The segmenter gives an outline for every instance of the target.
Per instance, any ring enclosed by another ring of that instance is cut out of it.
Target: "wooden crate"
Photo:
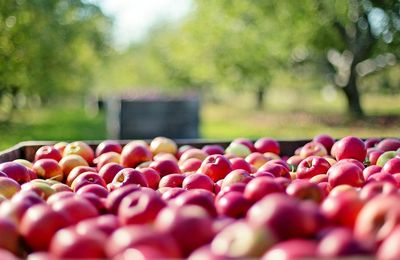
[[[0,152],[0,162],[12,161],[19,158],[28,160],[33,161],[35,153],[41,146],[54,144],[54,141],[25,141],[27,142],[22,142],[4,151]],[[222,145],[223,147],[227,147],[231,141],[227,140],[215,140],[193,139],[177,139],[176,142],[178,146],[187,145],[191,145],[195,147],[200,148],[205,145],[216,144]],[[279,140],[281,148],[281,155],[286,156],[293,155],[295,150],[311,140]],[[94,150],[101,141],[84,141],[88,143]],[[132,140],[118,140],[123,146],[127,143]],[[148,142],[151,140],[144,140]]]

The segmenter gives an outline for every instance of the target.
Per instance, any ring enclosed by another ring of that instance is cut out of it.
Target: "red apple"
[[[118,187],[127,186],[125,185],[133,184],[137,184],[143,187],[148,187],[148,183],[147,183],[146,179],[140,171],[130,168],[126,168],[121,170],[115,175],[115,176],[112,182],[114,184]]]
[[[122,166],[127,167],[135,167],[144,162],[151,161],[152,157],[152,154],[147,144],[145,143],[140,142],[136,141],[132,141],[130,142],[124,146],[121,153],[121,162]]]
[[[118,216],[120,221],[123,225],[140,224],[152,223],[156,218],[158,214],[166,205],[160,194],[155,191],[147,190],[135,192],[129,194],[121,201],[118,212]]]
[[[178,161],[175,155],[170,153],[162,152],[163,153],[159,153],[153,156],[153,161],[158,161],[169,160],[173,161],[178,162]]]
[[[72,182],[71,187],[75,193],[76,192],[79,191],[78,190],[86,185],[93,184],[99,185],[105,188],[108,187],[105,185],[107,185],[103,178],[98,174],[94,172],[85,172],[81,174]]]
[[[94,232],[100,232],[107,237],[108,237],[116,230],[120,227],[120,223],[119,222],[118,217],[112,214],[106,214],[97,217],[88,219],[81,221],[76,225],[76,229],[78,233],[83,234]]]
[[[202,161],[208,156],[208,154],[202,150],[195,148],[191,148],[182,153],[179,160],[181,162],[187,161],[186,160],[194,158],[198,159]]]
[[[0,195],[4,196],[4,197],[9,199],[15,194],[19,191],[21,190],[21,185],[13,179],[12,179],[8,177],[0,177]]]
[[[68,221],[69,224],[76,224],[83,220],[95,217],[99,214],[97,210],[88,200],[77,197],[70,197],[53,203],[52,208],[53,210],[60,213],[64,215]]]
[[[77,166],[72,169],[68,175],[67,179],[66,180],[66,184],[70,186],[75,179],[77,177],[81,174],[85,172],[96,172],[96,169],[92,167],[86,166]]]
[[[316,184],[323,182],[328,182],[328,178],[327,174],[319,174],[317,175],[316,175],[309,179],[309,181],[313,183],[318,183]]]
[[[202,150],[208,154],[208,155],[221,154],[221,155],[224,154],[224,148],[220,145],[206,145],[202,147]]]
[[[242,158],[231,158],[230,161],[232,166],[232,170],[236,170],[241,169],[246,171],[250,173],[253,171],[252,166]]]
[[[382,169],[382,173],[383,172],[391,174],[400,173],[400,157],[395,157],[387,161],[384,165]]]
[[[187,190],[184,189],[179,187],[172,187],[174,188],[169,187],[165,187],[165,188],[160,189],[157,191],[161,192],[163,200],[168,202],[170,200],[174,199],[181,194],[187,191]]]
[[[112,182],[117,173],[123,169],[124,169],[124,167],[117,163],[113,162],[109,163],[108,163],[105,165],[100,169],[98,174],[102,177],[107,184]]]
[[[355,159],[361,162],[365,161],[366,155],[366,148],[364,142],[360,139],[356,137],[351,136],[347,136],[337,141],[337,144],[335,148],[335,158],[338,160],[349,158]]]
[[[194,205],[199,206],[203,208],[207,211],[209,215],[213,217],[216,216],[216,209],[214,203],[214,194],[206,190],[198,189],[196,190],[190,190],[181,193],[173,199],[170,200],[170,204],[177,207],[181,207],[190,205]]]
[[[286,193],[291,196],[303,200],[311,200],[317,203],[319,203],[323,200],[324,196],[324,194],[322,190],[317,184],[310,182],[307,180],[302,180],[298,179],[300,180],[295,180],[290,183],[287,187],[286,189]]]
[[[245,159],[248,163],[258,169],[259,168],[269,160],[264,154],[258,152],[254,152],[250,154],[245,158]]]
[[[300,155],[294,155],[290,157],[289,157],[286,162],[292,167],[295,169],[297,169],[298,165],[300,164],[303,159]]]
[[[382,168],[382,167],[375,165],[371,165],[367,167],[363,170],[363,175],[365,180],[366,180],[371,176],[376,173],[377,173],[381,172]]]
[[[232,166],[228,159],[226,159],[223,155],[215,154],[207,157],[203,162],[199,170],[197,171],[200,173],[206,174],[208,176],[215,182],[219,180],[224,178],[232,169]]]
[[[321,143],[324,146],[328,153],[329,154],[334,143],[335,143],[335,139],[329,135],[325,134],[321,134],[316,136],[313,138],[314,143],[315,142]]]
[[[381,173],[376,173],[368,177],[368,178],[366,181],[367,183],[372,182],[388,182],[393,184],[394,186],[398,186],[398,183],[394,176],[392,174],[380,172]]]
[[[254,144],[255,149],[259,152],[262,153],[271,152],[278,155],[280,154],[280,147],[279,143],[275,140],[270,138],[259,138]]]
[[[54,144],[53,147],[59,151],[61,155],[62,155],[65,149],[65,147],[69,144],[66,142],[58,142]]]
[[[244,197],[249,200],[253,202],[255,202],[259,200],[265,196],[272,193],[281,193],[284,191],[281,185],[277,184],[272,178],[268,177],[259,177],[252,179],[246,186],[244,192]]]
[[[255,148],[253,143],[250,139],[244,138],[237,138],[233,140],[232,143],[237,143],[242,144],[248,147],[248,149],[252,152],[250,153],[256,152],[256,148]]]
[[[3,217],[0,217],[0,249],[4,249],[9,251],[13,253],[14,254],[18,254],[19,252],[19,233],[17,225],[11,220],[7,218]]]
[[[377,148],[385,152],[388,151],[395,151],[399,149],[400,147],[400,139],[394,138],[387,138],[385,139],[384,139],[377,144]]]
[[[184,189],[204,189],[213,192],[214,187],[214,183],[211,179],[211,178],[206,175],[199,173],[196,173],[188,175],[183,179],[182,186]]]
[[[315,142],[313,141],[306,144],[301,148],[300,153],[300,157],[305,158],[309,157],[310,156],[318,156],[323,157],[321,156],[326,156],[328,153],[324,145],[318,142]]]
[[[65,148],[63,152],[63,157],[67,156],[68,155],[73,155],[73,154],[81,156],[88,164],[92,164],[94,157],[94,152],[92,148],[87,144],[81,141],[74,141],[76,142],[69,143]]]
[[[393,194],[397,193],[397,186],[389,182],[375,181],[374,182],[370,182],[365,185],[364,186],[361,190],[359,195],[362,200],[367,201],[371,200],[372,198],[381,194],[387,194],[385,195]]]
[[[21,184],[30,181],[30,176],[27,168],[24,166],[18,163],[14,162],[5,162],[0,164],[0,171],[4,173],[10,178],[14,179],[17,182]]]
[[[123,186],[109,193],[109,194],[106,200],[106,207],[110,213],[115,214],[117,214],[119,206],[123,198],[129,194],[140,190],[140,186],[136,184],[128,184],[130,185]]]
[[[57,161],[57,162],[61,160],[62,159],[62,155],[59,150],[57,150],[54,146],[46,145],[41,147],[36,151],[34,161],[36,161],[40,159],[52,159]]]
[[[301,161],[297,168],[296,173],[297,178],[302,179],[309,179],[317,175],[327,173],[327,172],[331,166],[330,164],[325,158],[317,156],[310,156]]]
[[[364,142],[367,149],[370,148],[374,147],[382,140],[379,138],[367,138]]]
[[[200,207],[196,206],[186,206],[178,208],[167,207],[162,210],[157,217],[155,224],[156,229],[163,233],[171,234],[178,243],[184,256],[188,256],[195,249],[205,244],[210,242],[214,235],[212,229],[212,219],[207,212],[207,211]],[[191,228],[189,233],[187,227]],[[194,237],[193,234],[197,234]]]
[[[121,154],[122,150],[121,144],[119,144],[119,142],[115,140],[104,140],[106,141],[102,141],[96,148],[95,152],[95,156],[98,157],[102,154],[109,152],[115,152]]]
[[[0,247],[0,259],[5,260],[19,260],[19,258],[18,258],[13,254],[9,251],[4,249],[2,249]]]
[[[44,251],[48,250],[51,240],[54,234],[59,230],[65,227],[70,223],[65,216],[63,212],[58,212],[54,210],[49,206],[45,204],[37,204],[28,209],[24,215],[21,221],[19,228],[21,234],[28,246],[32,249],[36,251]]]
[[[107,198],[109,192],[106,187],[96,184],[92,183],[94,184],[88,184],[83,186],[76,191],[76,194],[81,195],[79,194],[87,193],[91,193],[101,198]]]
[[[108,152],[102,154],[98,157],[95,158],[93,162],[96,166],[96,168],[98,171],[105,165],[112,162],[116,163],[120,163],[121,159],[121,155],[119,153],[113,152]]]
[[[149,167],[154,169],[158,172],[159,172],[161,177],[163,177],[166,175],[174,173],[181,173],[181,171],[176,161],[172,160],[161,160],[159,161],[154,161],[150,163]]]
[[[318,244],[315,240],[299,239],[291,239],[289,240],[280,242],[271,247],[268,251],[267,250],[261,259],[263,260],[290,259],[313,259],[317,257]]]
[[[289,177],[289,170],[285,167],[280,164],[267,162],[267,163],[262,166],[258,169],[258,172],[267,172],[271,173],[276,177]]]
[[[182,154],[186,151],[190,149],[195,148],[194,146],[190,145],[183,145],[179,147],[178,150],[177,155],[176,153],[176,158],[179,160]]]
[[[150,143],[150,149],[154,156],[155,155],[161,153],[165,153],[176,154],[178,150],[177,148],[177,144],[171,139],[164,137],[159,136],[159,137],[154,138]]]
[[[191,158],[184,161],[185,162],[180,163],[180,168],[181,172],[186,173],[192,172],[196,172],[201,166],[202,162],[202,160],[195,158]]]
[[[251,205],[251,202],[244,197],[242,193],[242,192],[233,191],[227,193],[223,196],[216,200],[215,204],[217,211],[219,215],[226,216],[234,218],[243,218],[246,214]]]
[[[174,173],[176,174],[172,174],[166,175],[160,179],[159,185],[158,186],[159,188],[170,187],[182,187],[182,184],[186,176],[186,175],[178,173]]]
[[[65,176],[68,178],[69,173],[76,167],[81,166],[89,166],[87,161],[82,157],[80,155],[74,154],[64,156],[60,161],[59,164],[61,167]]]
[[[147,181],[148,185],[148,187],[153,189],[155,190],[158,188],[159,184],[161,178],[159,173],[155,170],[152,168],[147,167],[139,169],[138,169],[143,175]]]
[[[42,198],[45,200],[47,200],[47,198],[56,192],[53,188],[51,188],[50,184],[43,180],[37,180],[26,183],[25,183],[21,186],[21,190],[26,191],[32,191],[36,193]]]
[[[390,234],[382,243],[379,247],[376,254],[376,259],[381,260],[386,260],[390,259],[392,260],[396,259],[400,259],[400,247],[398,247],[398,242],[400,239],[400,226],[397,226]]]
[[[332,166],[327,172],[329,185],[330,185],[332,189],[334,187],[343,184],[347,184],[356,187],[361,187],[364,183],[364,179],[362,170],[356,164],[348,162],[344,162],[346,163],[338,163]]]
[[[51,179],[59,181],[62,181],[64,178],[64,174],[61,167],[60,166],[56,160],[52,159],[40,159],[34,162],[32,169],[36,174],[36,175],[42,178],[47,179]]]

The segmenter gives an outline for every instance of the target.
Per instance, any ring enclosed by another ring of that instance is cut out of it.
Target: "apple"
[[[126,168],[121,170],[115,175],[115,176],[112,182],[114,184],[118,187],[127,186],[125,185],[133,184],[137,184],[140,186],[144,187],[148,187],[148,184],[146,179],[140,171],[130,168]]]
[[[96,172],[96,169],[92,167],[88,166],[79,166],[75,167],[71,170],[66,179],[66,184],[70,186],[75,179],[77,177],[83,173],[86,172]]]
[[[165,253],[158,249],[151,246],[143,245],[144,246],[141,245],[137,246],[128,248],[113,258],[115,260],[121,260],[140,259],[165,259]]]
[[[382,140],[379,138],[367,138],[364,142],[367,149],[370,148],[374,147]]]
[[[181,164],[182,163],[189,159],[195,158],[200,160],[203,161],[208,155],[207,153],[200,149],[196,148],[191,148],[182,153],[179,160]]]
[[[94,184],[88,184],[83,186],[76,191],[76,194],[81,195],[79,194],[87,193],[91,193],[101,198],[105,198],[108,196],[109,192],[106,187],[96,184],[92,183]]]
[[[354,233],[356,238],[366,242],[368,244],[373,244],[379,243],[386,239],[394,229],[400,222],[400,210],[399,197],[398,193],[393,195],[379,195],[366,202],[365,206],[362,208],[357,217],[354,228]]]
[[[54,184],[51,184],[50,187],[54,190],[55,190],[56,194],[58,192],[64,191],[73,192],[71,188],[67,185],[63,183],[58,183]]]
[[[395,157],[387,161],[384,165],[382,169],[382,172],[391,174],[400,173],[400,157]]]
[[[387,194],[385,195],[393,194],[397,193],[397,186],[390,182],[375,181],[373,182],[368,182],[361,190],[359,195],[362,200],[364,201],[368,201],[372,199],[374,197],[381,194]]]
[[[254,144],[255,150],[261,153],[271,152],[278,155],[280,154],[280,146],[278,142],[276,140],[269,138],[264,137],[257,140]]]
[[[184,189],[179,187],[172,187],[174,188],[168,187],[163,188],[165,189],[161,189],[157,190],[163,195],[161,195],[163,200],[167,202],[173,199],[174,199],[181,194],[187,191],[187,190]]]
[[[121,160],[121,165],[125,167],[135,167],[144,162],[151,161],[152,159],[152,154],[147,144],[145,143],[135,141],[131,141],[123,147],[120,160]]]
[[[98,144],[95,151],[95,156],[98,157],[102,154],[109,152],[114,152],[120,154],[121,154],[122,150],[121,144],[118,141],[114,140],[105,140]]]
[[[309,179],[317,175],[327,173],[327,172],[331,166],[327,160],[325,158],[317,156],[310,156],[301,161],[297,168],[296,173],[296,177],[300,179]]]
[[[99,214],[97,209],[88,200],[77,197],[71,197],[58,201],[54,202],[52,205],[52,209],[57,212],[64,215],[70,225],[79,223],[80,221],[98,216]]]
[[[335,143],[335,139],[329,135],[325,134],[321,134],[314,137],[313,140],[315,142],[321,143],[325,148],[328,153],[329,154],[334,143]]]
[[[383,153],[377,158],[376,165],[383,167],[386,163],[387,162],[391,159],[396,157],[400,154],[396,151],[388,151]]]
[[[245,157],[245,161],[249,163],[249,164],[253,166],[257,169],[259,168],[268,161],[268,158],[263,154],[258,152],[254,152]]]
[[[110,213],[115,214],[117,214],[119,206],[123,198],[129,194],[140,190],[140,186],[136,184],[128,184],[130,185],[123,186],[109,193],[109,194],[106,199],[105,203],[106,207]]]
[[[173,160],[162,160],[158,161],[154,161],[150,163],[149,167],[154,169],[158,172],[159,172],[161,177],[163,177],[166,175],[174,173],[181,173],[181,171],[179,167],[177,162]]]
[[[368,177],[368,178],[366,181],[367,183],[372,182],[389,182],[396,186],[399,184],[393,175],[388,173],[380,172],[381,173],[376,173]]]
[[[162,233],[170,234],[177,242],[184,256],[188,256],[191,252],[201,246],[210,242],[214,235],[212,229],[213,220],[212,219],[206,210],[198,206],[186,206],[178,208],[168,207],[164,208],[158,215],[155,221],[155,228]],[[187,227],[191,228],[189,233]],[[194,237],[193,234],[197,234]]]
[[[113,258],[122,253],[126,250],[130,248],[134,248],[140,246],[147,246],[157,250],[163,253],[162,258],[168,259],[178,259],[182,258],[182,254],[177,243],[171,234],[163,233],[156,231],[153,227],[146,225],[130,225],[121,227],[111,234],[108,240],[105,244],[106,253],[108,258]],[[191,232],[187,232],[188,234]]]
[[[218,154],[214,154],[209,156],[203,161],[201,166],[197,172],[202,173],[208,176],[215,182],[219,180],[224,178],[232,169],[232,166],[229,160],[227,159],[222,155]]]
[[[202,162],[202,160],[195,158],[190,158],[180,163],[180,168],[181,172],[186,173],[192,172],[196,172],[201,166]]]
[[[326,156],[328,153],[324,145],[318,142],[316,142],[312,141],[307,143],[301,148],[300,153],[300,157],[305,158],[309,157],[310,156],[318,156],[323,157],[321,156]]]
[[[21,185],[13,179],[12,179],[8,177],[0,177],[0,195],[4,196],[5,198],[9,199],[15,194],[19,191],[21,190]]]
[[[30,180],[30,176],[27,168],[24,166],[18,163],[14,162],[5,162],[0,164],[0,171],[6,174],[8,177],[13,179],[20,184],[31,181]]]
[[[232,142],[225,150],[225,154],[232,155],[239,157],[244,158],[250,154],[251,154],[251,150],[245,145],[240,143],[236,143]]]
[[[233,158],[228,161],[230,161],[232,166],[232,170],[236,170],[241,169],[246,171],[250,173],[254,171],[255,173],[256,169],[256,168],[252,166],[242,158]]]
[[[4,217],[0,217],[0,249],[4,249],[9,251],[13,253],[14,254],[18,254],[19,252],[19,233],[17,225],[13,221],[9,219]]]
[[[215,204],[217,211],[219,215],[226,216],[234,218],[243,218],[246,214],[251,205],[251,202],[244,197],[242,192],[234,191],[232,191],[227,193],[223,196],[216,200]]]
[[[256,148],[255,148],[253,143],[250,139],[244,138],[238,138],[234,139],[231,143],[236,143],[244,145],[248,147],[248,149],[252,152],[250,153],[256,152]]]
[[[243,194],[246,199],[250,201],[255,202],[259,200],[265,196],[272,193],[281,193],[284,191],[282,187],[282,186],[275,182],[273,178],[267,177],[258,177],[253,179],[252,179],[245,187]]]
[[[74,181],[72,182],[71,187],[74,192],[77,192],[78,190],[86,185],[92,184],[99,185],[105,188],[108,187],[105,185],[107,185],[103,178],[98,174],[94,172],[85,172],[76,177]]]
[[[328,178],[327,174],[319,174],[317,175],[316,175],[309,179],[309,181],[313,183],[318,183],[316,184],[323,182],[328,182]]]
[[[189,255],[187,259],[190,260],[201,260],[205,259],[222,260],[226,260],[230,259],[226,256],[221,255],[217,254],[211,249],[211,245],[210,244],[206,244],[206,245],[200,247],[195,250]]]
[[[41,181],[33,181],[26,183],[25,183],[21,186],[21,190],[26,191],[32,191],[36,193],[42,198],[45,200],[47,200],[47,198],[56,192],[50,185],[50,184],[44,181],[40,180]]]
[[[330,223],[350,228],[352,229],[354,226],[358,215],[360,211],[363,207],[364,203],[357,193],[349,191],[343,191],[335,195],[334,196],[332,192],[322,203],[320,207],[322,214],[328,219]]]
[[[334,187],[343,184],[347,184],[356,187],[361,187],[364,183],[363,171],[360,168],[360,167],[353,163],[349,162],[344,162],[346,163],[338,163],[332,166],[327,172],[329,185],[333,188]]]
[[[213,193],[214,187],[214,183],[211,178],[206,175],[199,173],[195,173],[193,174],[187,175],[184,179],[182,183],[182,187],[185,189],[201,189],[208,190]],[[166,176],[167,177],[171,175]]]
[[[178,162],[178,161],[175,155],[174,155],[170,153],[162,152],[163,153],[159,153],[153,156],[153,161],[157,161],[170,160],[177,162]]]
[[[301,162],[304,159],[299,155],[294,155],[290,157],[289,157],[286,162],[295,170],[296,170],[298,166]]]
[[[88,162],[81,156],[76,154],[65,155],[60,161],[59,164],[60,165],[65,176],[68,178],[69,173],[76,167],[81,166],[89,166]]]
[[[150,149],[154,156],[155,155],[161,153],[165,153],[176,154],[178,150],[177,145],[173,140],[168,138],[159,136],[159,137],[154,138],[150,143]]]
[[[274,193],[266,196],[254,204],[247,212],[246,218],[250,223],[256,227],[271,230],[278,240],[286,240],[290,238],[309,237],[315,230],[315,221],[307,214],[305,214],[304,210],[299,206],[301,202],[297,199],[285,194],[278,193]]]
[[[119,171],[120,171],[125,168],[124,167],[117,163],[113,162],[109,163],[108,163],[105,165],[100,169],[98,174],[102,177],[107,184],[111,183]]]
[[[208,154],[208,155],[221,154],[221,155],[224,154],[224,148],[220,145],[212,144],[210,145],[206,145],[202,147],[202,150]]]
[[[397,226],[390,234],[382,243],[379,247],[376,254],[376,259],[381,260],[395,259],[399,259],[400,257],[400,249],[397,245],[400,238],[400,226]]]
[[[376,150],[371,151],[368,153],[367,151],[368,162],[369,160],[370,165],[376,165],[379,158],[384,152],[376,149]]]
[[[57,162],[61,160],[62,159],[62,155],[59,150],[57,150],[54,146],[48,145],[47,145],[40,147],[36,152],[34,157],[34,161],[36,161],[42,159],[52,159],[57,161]]]
[[[121,155],[119,153],[113,152],[106,152],[108,153],[104,153],[94,159],[93,162],[95,164],[98,171],[102,168],[105,164],[113,162],[116,163],[120,163],[121,159]]]
[[[182,154],[186,151],[190,149],[195,148],[194,146],[190,145],[183,145],[179,147],[178,148],[178,152],[176,154],[176,158],[179,160]]]
[[[37,204],[29,208],[24,214],[19,227],[20,233],[29,247],[36,251],[47,251],[49,247],[52,238],[55,233],[59,230],[65,227],[70,223],[63,212],[59,212],[54,210],[49,206],[45,204]]]
[[[247,186],[246,184],[242,182],[239,182],[225,187],[221,189],[219,193],[215,196],[215,201],[219,200],[221,198],[228,193],[231,192],[235,191],[236,192],[244,193],[245,187]]]
[[[365,180],[366,180],[371,176],[374,174],[378,173],[382,171],[382,167],[375,165],[371,165],[367,167],[363,170],[363,175]]]
[[[61,167],[60,166],[56,160],[52,159],[37,159],[33,165],[32,169],[36,174],[38,176],[45,179],[51,179],[59,181],[62,181],[64,178],[64,174]]]
[[[148,187],[153,189],[155,190],[158,188],[159,184],[161,178],[159,173],[155,170],[152,168],[147,167],[139,169],[138,169],[143,175],[145,178],[148,184]]]
[[[394,138],[387,138],[385,139],[384,139],[377,144],[377,148],[385,152],[388,151],[395,151],[399,149],[400,147],[400,139]]]
[[[319,203],[324,199],[324,195],[322,189],[315,183],[310,182],[307,180],[303,180],[300,179],[292,181],[286,188],[286,193],[291,196],[303,200],[311,200],[317,203]]]
[[[176,173],[174,174],[170,174],[165,176],[161,178],[158,186],[159,188],[168,187],[182,187],[182,184],[186,176],[186,175],[180,173]]]
[[[214,217],[217,215],[215,206],[214,201],[214,197],[215,197],[213,193],[206,190],[198,189],[196,190],[188,190],[185,192],[180,193],[179,195],[169,201],[170,205],[177,207],[181,207],[190,205],[194,205],[199,206],[203,208],[207,211],[210,216]]]
[[[280,242],[272,246],[269,250],[265,252],[261,259],[263,260],[290,259],[317,259],[318,242],[311,240],[294,238],[286,241]]]
[[[267,162],[267,163],[262,166],[258,169],[258,172],[267,172],[271,173],[276,177],[289,177],[289,170],[285,167],[280,164]]]
[[[65,149],[65,147],[69,144],[66,142],[58,142],[54,144],[53,147],[59,151],[62,156]]]
[[[215,254],[234,259],[246,259],[259,257],[276,242],[276,239],[270,230],[256,228],[245,221],[239,220],[227,226],[215,236],[211,243],[211,249]]]
[[[107,237],[108,237],[116,230],[120,227],[120,225],[119,220],[117,216],[112,214],[105,214],[97,217],[88,219],[81,221],[76,225],[76,229],[78,233],[83,234],[94,232],[100,232]]]
[[[160,194],[155,191],[149,190],[144,190],[142,191],[134,192],[127,195],[121,202],[118,211],[118,216],[121,224],[124,225],[141,224],[152,223],[156,218],[159,213],[166,205],[165,201],[161,198]]]
[[[98,232],[89,233],[81,234],[77,232],[75,227],[69,227],[60,230],[55,234],[51,241],[50,250],[51,254],[61,259],[75,259],[79,258],[88,259],[101,259],[105,258],[105,254],[104,245],[106,242],[106,237],[102,233]]]
[[[337,144],[335,148],[335,158],[338,160],[349,158],[355,159],[361,162],[365,161],[366,155],[366,148],[364,142],[360,139],[356,137],[352,136],[347,136],[337,141]]]

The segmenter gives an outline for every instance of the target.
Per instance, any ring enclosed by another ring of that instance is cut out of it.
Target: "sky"
[[[113,39],[118,47],[125,47],[130,43],[142,39],[146,34],[153,24],[160,20],[176,21],[185,16],[191,10],[191,0],[97,0],[96,2],[107,16],[108,15],[114,18]]]

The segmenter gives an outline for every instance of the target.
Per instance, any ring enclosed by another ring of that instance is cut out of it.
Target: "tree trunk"
[[[261,86],[259,86],[256,91],[256,109],[258,110],[262,110],[264,108],[265,92],[265,88]]]
[[[347,100],[348,110],[349,115],[354,118],[361,118],[364,116],[364,112],[361,106],[360,98],[360,94],[358,89],[356,72],[354,67],[352,66],[350,74],[349,80],[346,86],[342,87]]]

